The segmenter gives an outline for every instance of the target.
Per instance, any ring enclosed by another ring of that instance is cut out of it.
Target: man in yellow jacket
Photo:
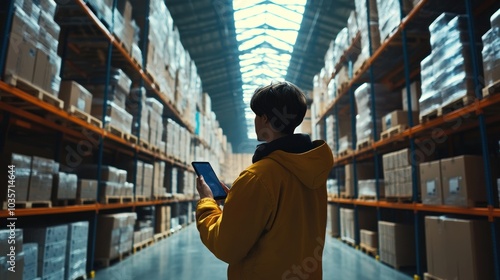
[[[197,225],[202,242],[216,257],[229,264],[228,271],[228,280],[259,279],[309,280],[322,279],[322,256],[325,237],[327,214],[327,196],[326,181],[333,164],[333,158],[330,148],[322,141],[311,141],[308,135],[294,134],[295,128],[303,121],[307,108],[305,96],[299,88],[289,82],[282,82],[257,89],[251,101],[251,107],[255,114],[255,126],[258,140],[267,142],[258,146],[253,158],[253,164],[243,171],[233,184],[228,194],[222,211],[214,199],[211,191],[202,178],[198,178],[197,188],[201,198],[196,209]]]

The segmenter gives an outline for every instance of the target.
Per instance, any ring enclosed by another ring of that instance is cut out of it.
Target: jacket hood
[[[313,148],[310,150],[303,153],[290,153],[280,150],[276,150],[266,157],[273,160],[274,160],[295,175],[307,188],[316,189],[324,186],[325,183],[333,166],[333,156],[330,148],[323,140],[313,141]]]

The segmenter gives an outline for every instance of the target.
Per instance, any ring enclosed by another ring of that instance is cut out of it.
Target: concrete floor
[[[129,280],[142,279],[146,280],[165,279],[177,279],[181,280],[202,279],[220,280],[227,279],[226,275],[227,265],[217,259],[204,247],[199,238],[198,232],[194,223],[179,232],[131,256],[120,262],[105,269],[98,270],[96,274],[96,280]],[[333,238],[327,237],[323,259],[324,279],[374,280],[378,279],[403,280],[411,280],[412,278],[393,269],[360,252],[355,250]],[[210,275],[207,278],[201,275]]]

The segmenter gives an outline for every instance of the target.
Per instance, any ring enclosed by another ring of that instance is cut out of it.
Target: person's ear
[[[267,115],[263,114],[262,117],[261,117],[265,125],[266,124],[269,122]]]

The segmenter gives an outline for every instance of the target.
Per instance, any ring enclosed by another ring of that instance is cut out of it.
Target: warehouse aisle
[[[216,259],[201,243],[196,227],[192,224],[180,232],[150,247],[145,249],[106,269],[97,271],[95,280],[126,280],[145,279],[149,280],[162,279],[177,279],[182,280],[201,279],[222,280],[226,279],[226,264]],[[405,280],[410,280],[410,277],[400,273],[351,248],[335,239],[328,237],[325,248],[324,259],[324,279],[347,279],[374,280],[378,279]]]

